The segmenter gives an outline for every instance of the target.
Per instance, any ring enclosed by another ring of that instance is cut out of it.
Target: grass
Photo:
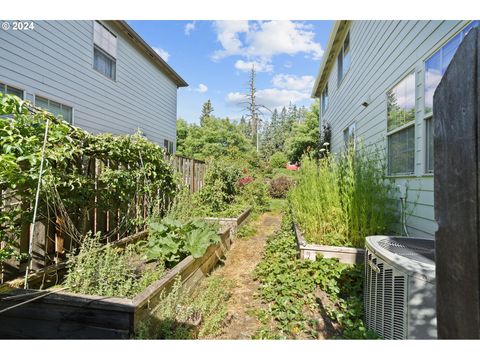
[[[385,233],[394,221],[395,213],[395,204],[391,197],[394,188],[392,182],[386,179],[383,158],[380,151],[362,149],[355,151],[351,150],[340,155],[336,158],[332,155],[322,159],[317,164],[314,160],[304,159],[300,171],[300,177],[296,186],[289,192],[289,199],[295,219],[304,233],[308,242],[326,245],[364,247],[365,236]]]

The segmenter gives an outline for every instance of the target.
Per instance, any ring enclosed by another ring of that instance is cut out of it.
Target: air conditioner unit
[[[364,303],[366,327],[385,339],[437,339],[436,321],[435,266],[435,249],[433,240],[416,238],[381,236],[371,236],[366,238]]]

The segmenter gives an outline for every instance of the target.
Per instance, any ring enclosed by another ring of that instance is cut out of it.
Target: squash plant
[[[172,265],[177,263],[190,254],[195,258],[200,258],[211,244],[217,243],[221,240],[219,236],[212,226],[201,220],[190,220],[186,222],[181,222],[177,220],[167,217],[158,222],[152,221],[148,224],[149,234],[148,239],[144,244],[146,251],[146,257],[148,261],[157,260],[164,260],[167,264]]]

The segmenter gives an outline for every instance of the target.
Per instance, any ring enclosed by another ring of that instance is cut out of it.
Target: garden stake
[[[36,218],[39,198],[40,189],[42,176],[46,145],[48,137],[49,118],[47,118],[43,145],[42,150],[42,156],[40,166],[39,176],[36,193],[35,200],[34,211],[32,221],[30,228],[29,241],[29,248],[28,263],[26,269],[24,286],[24,290],[28,288],[28,279],[29,271],[32,265],[32,261],[33,245],[32,247],[33,239],[33,235],[35,227]]]

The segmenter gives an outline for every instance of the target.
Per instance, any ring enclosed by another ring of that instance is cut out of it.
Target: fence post
[[[191,193],[194,193],[195,191],[195,181],[196,177],[195,176],[195,160],[193,159],[191,159]]]
[[[479,56],[480,56],[479,29],[472,29],[458,49],[434,95],[434,165],[435,217],[438,224],[436,235],[436,271],[437,323],[438,337],[442,339],[480,339],[480,232],[479,203],[480,139],[478,117],[479,112],[480,76]]]

